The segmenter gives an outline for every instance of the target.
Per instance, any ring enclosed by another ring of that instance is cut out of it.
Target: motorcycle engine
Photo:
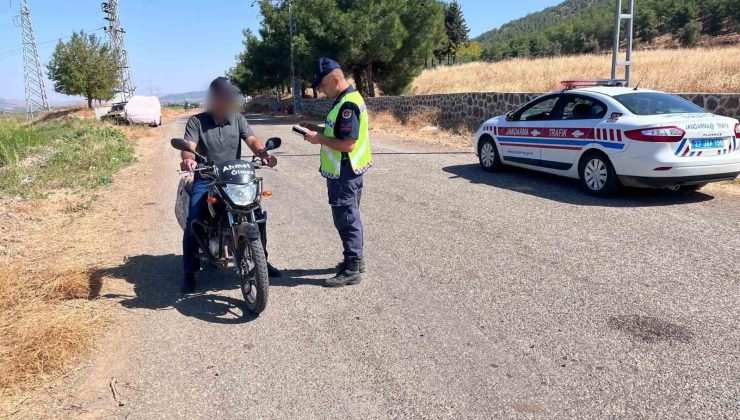
[[[212,255],[218,258],[219,254],[219,241],[218,237],[212,237],[209,241],[209,250],[211,254]]]

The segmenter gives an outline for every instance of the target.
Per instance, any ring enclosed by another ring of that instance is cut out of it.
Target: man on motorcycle
[[[193,116],[187,122],[184,139],[191,143],[194,150],[216,164],[241,157],[241,141],[245,141],[254,154],[262,159],[264,165],[275,167],[278,160],[266,152],[262,142],[257,138],[243,115],[234,110],[239,91],[224,77],[218,77],[210,83],[207,102],[207,111]],[[197,256],[199,245],[191,230],[192,221],[204,219],[207,209],[207,196],[210,181],[203,179],[196,172],[190,195],[188,218],[183,238],[183,263],[184,275],[181,288],[182,293],[192,293],[196,286],[195,274],[200,270],[200,261]],[[181,171],[193,171],[197,166],[194,154],[187,152],[181,152]],[[270,277],[281,277],[281,272],[268,263],[268,272]],[[263,245],[266,246],[266,228],[261,233]]]

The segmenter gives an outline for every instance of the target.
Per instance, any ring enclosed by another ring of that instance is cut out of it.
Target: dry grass
[[[412,83],[411,94],[457,93],[462,92],[545,92],[557,89],[561,80],[592,78],[608,78],[611,67],[611,55],[600,54],[537,59],[516,59],[492,63],[474,63],[457,66],[426,70]],[[684,92],[733,93],[740,92],[740,45],[734,47],[638,51],[633,54],[633,83],[641,82],[642,87],[673,92]]]
[[[94,119],[95,113],[94,109],[90,109],[85,106],[79,105],[77,106],[73,106],[55,109],[41,114],[38,118],[39,121],[45,121],[63,118]]]
[[[0,194],[0,418],[18,411],[22,405],[34,400],[38,392],[61,376],[69,374],[95,344],[100,332],[108,324],[111,315],[105,303],[96,299],[102,286],[101,273],[85,266],[95,266],[95,257],[89,257],[78,249],[100,249],[106,247],[84,223],[86,213],[93,211],[96,193],[63,186],[31,199]],[[117,134],[117,139],[126,139],[120,129],[130,137],[141,137],[155,134],[157,129],[134,126],[120,126],[113,128],[110,124],[88,121],[92,117],[83,115],[88,111],[77,109],[43,117],[46,121],[33,123],[30,127],[36,128],[49,126],[59,139],[64,127],[79,129],[70,135],[75,144],[85,144],[87,132],[93,145],[85,146],[85,150],[96,155],[98,165],[83,165],[82,176],[88,176],[103,167],[101,159],[114,156],[120,164],[121,158],[107,150],[94,149],[110,140],[109,135]],[[42,160],[44,148],[34,148],[15,165],[23,169],[24,163]],[[58,174],[50,173],[50,185],[59,183]],[[80,161],[84,153],[77,151],[72,156],[74,162]],[[125,164],[109,168],[108,178]],[[54,167],[47,158],[48,168]],[[82,132],[80,127],[92,129]]]
[[[32,269],[23,264],[7,264],[0,267],[0,346],[0,396],[9,395],[38,383],[39,379],[62,372],[69,362],[85,352],[93,345],[95,335],[105,324],[105,317],[101,315],[99,304],[88,299],[99,290],[89,270],[68,270],[56,272],[39,268]]]
[[[440,122],[441,110],[434,108],[420,108],[408,116],[399,118],[389,111],[372,112],[370,116],[371,131],[377,132],[397,138],[425,140],[426,145],[430,143],[442,146],[467,147],[472,134],[466,126],[462,125],[454,129],[440,129]]]

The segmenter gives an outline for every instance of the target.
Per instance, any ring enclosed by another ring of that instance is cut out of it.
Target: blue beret
[[[335,61],[329,58],[325,57],[320,57],[316,64],[315,71],[315,78],[311,86],[315,89],[320,85],[322,79],[327,75],[336,69],[341,69],[340,65]]]

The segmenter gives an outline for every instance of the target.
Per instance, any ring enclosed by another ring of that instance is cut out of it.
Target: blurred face
[[[213,114],[219,116],[224,116],[228,114],[233,108],[236,100],[235,101],[234,95],[227,93],[211,92],[208,97],[207,102],[207,109]]]

